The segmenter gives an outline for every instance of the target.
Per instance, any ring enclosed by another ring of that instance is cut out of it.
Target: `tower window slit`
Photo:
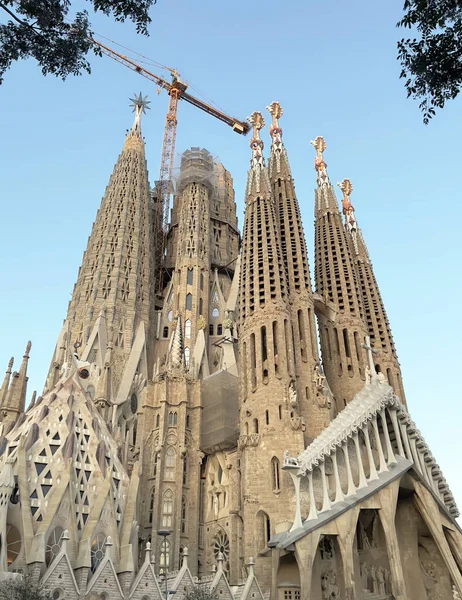
[[[350,358],[351,357],[349,341],[348,334],[348,332],[346,328],[344,328],[343,331],[343,338],[346,356],[348,358]]]
[[[255,334],[252,333],[250,337],[250,353],[251,375],[251,379],[252,387],[253,389],[257,386],[256,373],[256,355],[255,338]]]
[[[261,333],[261,349],[262,371],[263,381],[265,384],[268,380],[267,356],[267,341],[266,326],[262,326],[260,331]]]
[[[298,321],[298,325],[300,344],[300,349],[301,355],[303,359],[306,359],[305,345],[304,334],[304,317],[303,312],[300,308],[297,312]]]
[[[278,359],[278,325],[277,321],[273,321],[272,328],[273,344],[273,348],[274,364],[275,372],[277,375],[279,370]]]

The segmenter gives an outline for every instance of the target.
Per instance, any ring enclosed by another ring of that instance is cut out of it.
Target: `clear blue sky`
[[[188,81],[226,111],[242,119],[277,99],[285,110],[281,123],[300,202],[313,270],[313,191],[315,184],[311,138],[323,134],[328,146],[325,156],[332,182],[350,177],[354,188],[352,200],[370,252],[399,353],[410,412],[431,448],[461,506],[462,500],[459,459],[461,448],[460,426],[461,304],[461,235],[458,173],[461,165],[462,101],[452,102],[425,128],[416,102],[407,100],[396,59],[396,40],[405,33],[394,27],[401,14],[402,0],[324,0],[291,0],[284,5],[278,1],[159,0],[152,12],[151,38],[137,37],[131,24],[116,24],[102,17],[93,20],[95,31],[178,71]],[[157,177],[167,95],[158,96],[152,83],[105,57],[92,59],[93,75],[69,79],[64,83],[52,77],[43,78],[32,60],[13,66],[0,89],[0,158],[2,214],[0,236],[0,376],[12,354],[19,363],[27,340],[32,339],[29,397],[33,389],[41,389],[95,214],[132,117],[127,99],[140,91],[150,96],[152,109],[143,120],[151,182]],[[233,174],[241,225],[245,179],[250,155],[249,141],[191,106],[180,105],[177,152],[192,146],[207,147]],[[264,135],[268,153],[269,135]]]

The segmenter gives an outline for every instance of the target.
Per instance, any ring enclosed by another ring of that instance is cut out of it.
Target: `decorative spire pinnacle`
[[[253,129],[253,133],[250,145],[252,151],[252,155],[251,166],[256,166],[258,165],[263,166],[263,160],[262,151],[264,146],[263,142],[260,137],[260,130],[264,127],[265,123],[263,116],[260,112],[254,111],[251,116],[246,119],[251,124]]]
[[[326,144],[324,138],[321,136],[317,136],[315,140],[311,140],[310,143],[316,150],[316,156],[314,162],[315,169],[318,175],[317,182],[319,187],[327,186],[329,182],[326,167],[327,169],[327,164],[325,162],[323,157],[323,153],[326,148]]]
[[[135,112],[135,119],[131,131],[132,134],[141,135],[141,128],[140,124],[141,114],[146,114],[146,109],[150,110],[149,104],[151,102],[147,100],[147,96],[143,97],[141,92],[137,97],[136,93],[133,98],[130,98],[131,105],[129,106],[133,107],[133,112]]]
[[[266,107],[268,111],[272,117],[272,123],[269,130],[270,135],[272,139],[272,145],[279,149],[282,143],[282,130],[279,126],[278,120],[282,117],[283,113],[282,109],[278,101],[273,101],[270,105]]]
[[[14,362],[14,357],[11,357],[8,363],[7,369],[6,373],[12,374],[11,373]]]
[[[352,184],[349,179],[344,179],[343,181],[338,183],[338,187],[342,190],[343,194],[342,205],[342,211],[344,216],[345,222],[345,229],[351,233],[356,232],[357,228],[357,225],[354,213],[354,208],[350,201],[350,196],[353,190]]]

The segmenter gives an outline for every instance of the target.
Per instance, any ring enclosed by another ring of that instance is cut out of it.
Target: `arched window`
[[[193,270],[192,268],[188,268],[187,273],[187,283],[188,285],[192,285],[193,283]]]
[[[177,424],[177,412],[174,412],[173,415],[173,425],[176,426]]]
[[[255,418],[253,421],[254,431],[254,433],[259,433],[258,419]]]
[[[214,326],[213,324],[209,324],[209,335],[212,336],[214,335]]]
[[[186,485],[187,481],[187,457],[185,456],[183,460],[183,477],[182,482],[183,480],[183,485]]]
[[[219,312],[218,307],[217,309],[216,307],[212,309],[212,318],[214,319],[218,318],[219,314]]]
[[[158,456],[158,455],[157,451],[154,455],[154,459],[153,474],[154,479],[157,475]]]
[[[63,528],[58,526],[54,528],[49,537],[47,541],[46,550],[46,563],[48,567],[51,563],[59,553],[61,551],[62,539],[64,531]]]
[[[265,419],[266,425],[269,425],[269,412],[267,409],[265,412]]]
[[[186,416],[186,428],[190,429],[190,416],[188,413]]]
[[[186,531],[186,518],[187,502],[186,497],[182,496],[181,516],[181,533],[185,533]]]
[[[256,542],[258,550],[261,551],[266,548],[271,537],[271,528],[270,519],[267,513],[260,511],[257,516],[257,530],[256,532],[257,538]]]
[[[160,424],[160,416],[161,415],[157,414],[156,419],[156,428],[159,428]]]
[[[162,539],[161,545],[160,547],[159,574],[163,574],[165,569],[168,571],[170,564],[170,542],[166,539]]]
[[[186,347],[184,351],[185,363],[185,364],[187,368],[189,367],[190,357],[190,351],[189,347]]]
[[[223,329],[222,324],[218,324],[217,327],[217,335],[222,335],[223,333]]]
[[[245,435],[249,435],[249,426],[247,422],[246,422],[244,427],[245,433]]]
[[[190,293],[189,292],[186,296],[186,310],[192,311],[192,294]]]
[[[162,517],[162,527],[168,528],[172,526],[173,504],[173,492],[169,489],[167,489],[163,496]]]
[[[175,468],[176,456],[175,449],[171,446],[166,450],[165,465],[165,473],[166,479],[175,480]]]
[[[271,468],[272,484],[272,488],[273,492],[279,492],[280,490],[280,464],[278,458],[274,457],[271,460]]]
[[[163,338],[168,338],[169,332],[169,328],[168,326],[164,326],[163,331]]]
[[[173,425],[173,413],[171,410],[168,414],[168,425],[171,426]]]
[[[137,424],[135,421],[132,428],[132,445],[134,446],[136,445],[137,431]]]
[[[93,540],[91,547],[91,571],[93,574],[103,559],[105,555],[106,551],[106,537],[104,533],[98,533]]]
[[[155,487],[154,487],[151,494],[149,507],[148,520],[150,526],[153,522],[153,518],[155,499]]]
[[[131,411],[134,415],[137,411],[138,405],[138,399],[136,394],[133,394],[132,393],[130,403]]]
[[[190,338],[191,336],[191,320],[189,319],[188,318],[185,322],[185,338]]]

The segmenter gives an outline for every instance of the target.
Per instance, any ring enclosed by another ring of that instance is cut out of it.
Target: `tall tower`
[[[324,310],[318,311],[320,339],[324,370],[336,401],[337,413],[347,404],[364,385],[366,367],[361,346],[366,334],[363,318],[363,310],[361,297],[359,290],[355,265],[343,226],[342,221],[334,191],[327,174],[323,153],[326,147],[324,139],[319,136],[311,143],[316,149],[315,167],[317,174],[317,187],[315,193],[315,274],[316,292],[321,296]]]
[[[278,122],[283,113],[280,104],[274,101],[267,109],[273,117],[270,132],[272,141],[269,162],[269,173],[273,196],[275,201],[276,217],[279,226],[281,255],[287,276],[288,294],[295,359],[295,372],[288,373],[295,378],[298,403],[300,404],[300,414],[306,421],[305,441],[306,445],[330,423],[328,401],[323,392],[322,387],[317,385],[316,370],[319,366],[314,307],[306,246],[298,201],[296,195],[286,150],[282,141],[282,131]]]
[[[262,154],[263,144],[259,136],[264,123],[261,113],[255,112],[249,119],[253,127],[253,137],[251,141],[252,156],[247,182],[239,298],[240,437],[239,441],[243,504],[242,515],[244,526],[244,554],[263,551],[277,524],[284,519],[285,508],[290,501],[284,475],[280,470],[279,460],[286,449],[304,448],[303,425],[294,381],[295,365],[291,318],[288,300],[287,279],[279,241],[279,230],[269,177]],[[269,560],[259,556],[256,567],[260,577],[268,582],[271,566]]]
[[[196,575],[200,560],[204,571],[209,534],[223,519],[223,532],[239,519],[236,513],[230,516],[230,498],[222,473],[225,469],[223,451],[235,446],[237,438],[237,371],[233,337],[235,301],[232,292],[237,286],[234,273],[236,268],[239,238],[231,176],[223,166],[214,162],[212,155],[206,149],[192,148],[182,155],[167,243],[166,265],[167,279],[163,292],[163,305],[157,312],[157,327],[154,348],[156,359],[140,424],[140,458],[142,465],[140,508],[140,534],[145,542],[152,540],[158,559],[158,568],[177,568],[181,562],[182,549],[188,546],[190,563]],[[223,465],[220,476],[210,477],[209,455],[213,453],[215,466]],[[167,540],[168,554],[156,532],[161,528],[173,531]],[[227,422],[222,426],[222,415],[231,415]],[[215,487],[206,485],[205,479],[215,481]]]
[[[136,374],[147,379],[149,347],[153,318],[153,256],[152,252],[153,208],[151,201],[140,120],[149,103],[140,94],[131,100],[135,116],[133,126],[128,133],[97,213],[82,261],[62,331],[59,336],[45,388],[51,389],[60,378],[69,371],[72,353],[76,344],[81,359],[92,363],[88,392],[107,414],[107,418],[114,418],[113,405],[120,407],[132,397],[132,411],[126,415],[128,422],[136,415],[140,380],[134,383]]]
[[[354,208],[350,201],[350,196],[353,190],[350,180],[345,179],[338,185],[343,192],[342,209],[346,235],[349,242],[351,253],[356,267],[360,292],[363,306],[365,323],[373,346],[378,353],[375,360],[376,370],[381,371],[403,403],[405,403],[405,398],[400,368],[394,343],[389,323],[370,259],[361,231],[357,224]]]
[[[0,421],[2,425],[2,434],[4,435],[11,429],[25,409],[25,404],[27,385],[27,368],[31,346],[31,342],[28,341],[19,371],[12,372],[13,362],[13,358],[10,359],[2,386],[0,388]]]

